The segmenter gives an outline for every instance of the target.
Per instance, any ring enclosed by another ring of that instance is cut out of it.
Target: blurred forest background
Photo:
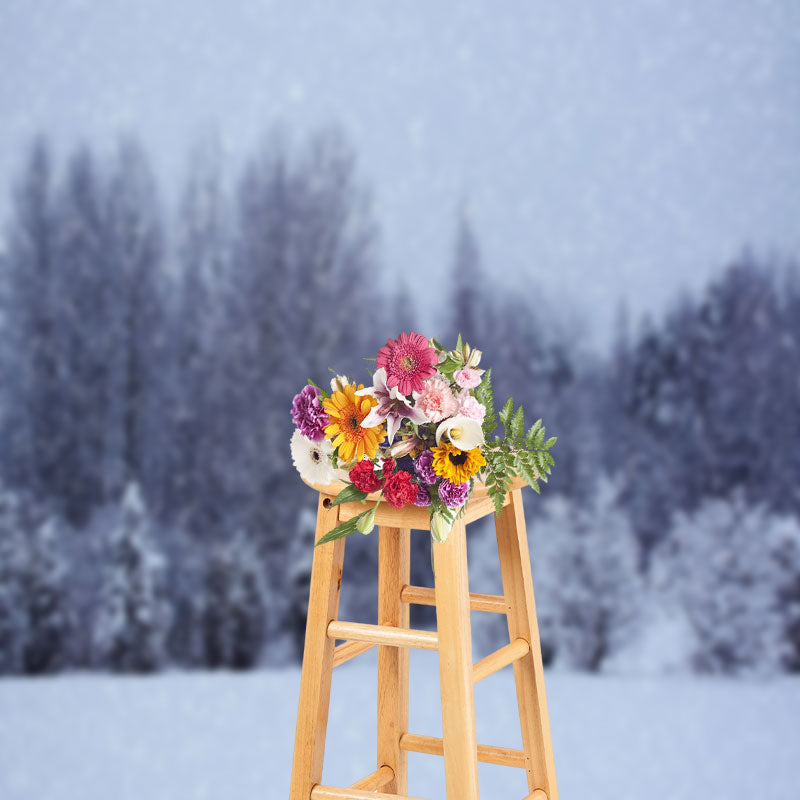
[[[790,260],[743,251],[700,291],[676,296],[665,314],[634,319],[620,303],[613,347],[597,351],[566,308],[542,302],[537,284],[507,285],[502,264],[484,262],[480,236],[465,209],[453,209],[452,254],[436,329],[423,329],[414,312],[420,287],[401,280],[391,292],[384,286],[369,179],[357,170],[355,152],[341,132],[328,127],[300,142],[274,130],[232,179],[219,148],[206,142],[189,154],[180,203],[167,206],[144,148],[131,138],[121,140],[112,156],[83,146],[58,161],[44,138],[33,141],[17,176],[0,252],[0,477],[0,674],[95,668],[121,671],[289,664],[299,659],[312,554],[315,496],[293,471],[288,451],[291,399],[309,377],[323,383],[330,368],[363,380],[364,362],[389,337],[413,328],[448,342],[459,332],[484,352],[483,366],[492,366],[498,398],[512,395],[559,437],[554,474],[541,499],[526,495],[543,644],[548,662],[582,670],[680,668],[730,673],[800,671],[800,273]],[[375,612],[377,540],[353,536],[347,542],[342,617],[369,620]],[[474,590],[489,591],[497,565],[490,529],[469,531]],[[431,585],[427,535],[414,537],[414,582]],[[490,624],[476,628],[480,649],[495,645],[504,632]],[[429,609],[415,609],[418,624],[433,623]]]

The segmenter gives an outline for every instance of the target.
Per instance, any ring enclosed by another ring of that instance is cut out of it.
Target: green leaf
[[[530,465],[524,461],[522,461],[520,467],[520,473],[524,480],[531,486],[535,483],[537,479],[535,470],[531,469]]]
[[[493,502],[495,513],[499,515],[501,513],[506,492],[504,488],[500,485],[496,485],[489,490],[489,495]]]
[[[523,437],[524,429],[524,416],[523,407],[519,406],[510,423],[510,434],[513,439],[518,439]]]
[[[357,516],[338,525],[318,540],[315,546],[319,546],[349,535],[357,530],[357,525],[360,518],[370,512],[371,508]]]
[[[486,412],[482,427],[485,440],[489,441],[493,432],[497,426],[497,417],[494,406],[494,399],[490,368],[486,370],[479,385],[475,390],[475,396],[478,401],[485,406]]]
[[[454,349],[461,351],[463,348],[462,335],[461,337],[460,331],[457,338],[456,348]]]
[[[507,429],[509,422],[514,407],[513,397],[509,397],[499,414],[500,420]]]
[[[359,490],[352,484],[348,484],[345,488],[341,490],[331,504],[333,506],[352,501],[359,501],[363,500],[367,497],[367,493]]]
[[[311,385],[316,387],[320,392],[320,396],[324,399],[328,398],[329,394],[324,388],[320,386],[315,382],[312,379],[308,378],[307,383]]]
[[[446,375],[452,375],[457,369],[461,368],[462,364],[454,359],[449,355],[444,361],[437,366],[438,371]]]
[[[542,447],[545,449],[549,449],[556,443],[557,439],[558,438],[554,436],[549,438],[543,443]]]

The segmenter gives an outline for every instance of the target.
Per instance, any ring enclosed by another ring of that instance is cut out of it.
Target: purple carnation
[[[444,478],[439,485],[438,490],[439,496],[448,508],[458,508],[464,505],[468,497],[470,489],[469,482],[459,483],[454,483]]]
[[[433,484],[437,481],[438,477],[433,469],[433,452],[429,449],[422,452],[416,459],[414,463],[414,468],[416,473],[420,480],[429,485]]]
[[[421,484],[417,484],[417,496],[414,502],[415,505],[421,507],[426,507],[431,505],[431,500],[428,488]]]
[[[312,441],[319,442],[324,438],[324,427],[329,424],[329,417],[324,411],[320,397],[321,393],[318,387],[309,384],[304,387],[301,392],[294,397],[291,411],[292,419],[303,435]]]

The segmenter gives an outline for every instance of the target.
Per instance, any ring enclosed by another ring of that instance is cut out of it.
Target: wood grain
[[[334,650],[334,641],[326,636],[329,623],[337,617],[339,603],[345,538],[315,548],[313,558],[297,721],[289,800],[308,800],[313,786],[321,781],[329,706]],[[319,494],[316,535],[317,540],[338,524],[338,507],[325,507],[326,494]]]
[[[376,507],[375,525],[380,526],[418,530],[429,530],[429,509],[410,505],[397,510],[384,501],[378,503],[379,493],[368,494],[365,502],[356,501],[340,504],[339,521],[344,522],[372,507]],[[482,482],[476,481],[473,486],[469,501],[462,520],[465,524],[493,513],[494,508],[486,487]],[[343,482],[336,482],[326,485],[307,484],[330,496],[334,496],[348,485]],[[513,478],[512,488],[516,489],[526,485],[522,478]],[[505,498],[507,503],[510,495]]]
[[[314,555],[289,800],[407,800],[408,751],[443,755],[448,800],[479,800],[477,763],[481,761],[525,769],[530,794],[524,800],[558,800],[540,645],[521,492],[524,481],[517,479],[495,521],[504,595],[469,594],[466,546],[466,523],[494,510],[483,484],[476,485],[466,514],[454,525],[447,542],[433,544],[435,589],[409,585],[410,529],[428,529],[427,508],[393,509],[383,501],[377,507],[379,570],[378,625],[370,625],[337,620],[345,538],[315,548]],[[347,789],[321,785],[332,669],[377,645],[378,649],[378,730],[377,769]],[[509,664],[513,664],[523,744],[523,750],[476,744],[473,684]],[[439,739],[408,733],[408,659],[410,646],[439,651],[443,738]],[[507,614],[510,643],[473,665],[470,618],[470,609]],[[316,540],[341,522],[365,510],[361,502],[331,506],[332,499],[344,483],[320,487]],[[436,605],[438,632],[409,628],[409,604]]]
[[[385,788],[387,792],[406,794],[408,790],[408,754],[399,747],[400,736],[408,731],[409,699],[409,648],[380,645],[378,649],[377,746],[377,764],[389,766],[395,775]],[[410,607],[401,601],[401,589],[410,580],[410,529],[379,527],[378,625],[409,630]]]
[[[361,790],[340,788],[320,785],[316,785],[310,793],[311,800],[422,800],[419,798],[412,798],[399,795],[380,792],[374,792]]]
[[[525,755],[523,751],[511,748],[477,744],[477,751],[478,761],[500,765],[525,769]],[[405,734],[400,741],[400,747],[408,751],[441,756],[445,753],[442,738],[424,736],[413,734]]]
[[[508,644],[475,663],[473,667],[473,681],[475,684],[528,654],[530,649],[528,642],[524,639],[518,638]]]
[[[383,791],[394,778],[394,772],[389,766],[385,765],[380,767],[374,772],[358,781],[352,784],[349,788],[353,789],[371,791]]]
[[[328,484],[315,484],[303,479],[306,484],[320,493],[334,497],[349,484],[343,481],[335,481]],[[476,480],[473,485],[473,490],[471,496],[472,499],[477,499],[488,494],[488,490],[483,482]],[[511,485],[510,492],[516,489],[521,488],[527,485],[524,479],[517,477],[513,477]],[[369,501],[376,501],[381,493],[375,492],[368,495],[366,499]]]
[[[447,796],[453,800],[479,800],[473,683],[472,676],[472,650],[465,524],[457,519],[445,543],[433,544],[436,606],[439,641],[439,656],[445,772]]]
[[[347,641],[342,644],[335,647],[334,652],[333,667],[335,668],[345,663],[363,653],[373,649],[376,645],[364,642]]]
[[[528,761],[526,771],[529,791],[543,790],[549,800],[558,800],[558,794],[537,619],[521,490],[512,491],[511,501],[495,519],[503,588],[506,599],[509,635],[511,642],[520,637],[529,643],[530,649],[527,655],[514,662],[514,672],[523,746]]]
[[[340,639],[371,643],[378,645],[388,645],[396,647],[412,647],[430,650],[436,650],[438,646],[438,637],[436,632],[424,630],[397,628],[386,626],[340,621],[334,621],[329,624],[326,635],[331,639]]]
[[[470,593],[470,609],[476,611],[506,614],[506,604],[504,596],[475,593]],[[432,588],[410,585],[405,585],[401,591],[402,602],[421,605],[435,606],[435,592]]]

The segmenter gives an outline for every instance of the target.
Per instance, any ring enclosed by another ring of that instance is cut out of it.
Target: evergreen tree
[[[800,672],[800,520],[789,515],[778,517],[770,528],[768,547],[772,562],[773,573],[776,579],[778,608],[781,614],[784,640],[782,665],[792,672]]]
[[[222,491],[229,508],[236,509],[235,519],[227,519],[227,525],[249,530],[258,541],[260,555],[267,567],[267,585],[271,594],[269,636],[275,636],[288,612],[286,529],[291,529],[304,490],[287,468],[291,398],[309,377],[322,381],[330,368],[355,377],[365,374],[361,357],[372,334],[378,310],[372,283],[364,277],[375,273],[375,229],[368,198],[356,174],[353,152],[337,132],[325,131],[294,153],[278,135],[266,141],[255,159],[248,164],[237,187],[237,208],[232,265],[225,295],[225,330],[216,344],[225,360],[221,378],[228,390],[225,407],[230,423],[226,446],[232,458]]]
[[[196,536],[206,538],[225,531],[225,522],[220,513],[229,457],[226,444],[229,440],[224,357],[219,343],[224,340],[224,276],[228,263],[229,234],[221,178],[220,154],[217,146],[208,144],[195,151],[180,207],[178,226],[179,291],[172,324],[167,424],[172,445],[169,454],[170,467],[165,486],[165,513],[179,513],[181,526]]]
[[[164,599],[162,583],[163,558],[156,548],[153,540],[150,521],[139,487],[135,484],[129,484],[122,500],[117,524],[107,530],[106,550],[102,580],[99,591],[98,608],[94,626],[95,659],[98,664],[119,671],[152,671],[165,661],[165,642],[170,620],[169,610]]]
[[[58,345],[61,339],[57,325],[58,295],[56,288],[56,235],[51,180],[51,161],[49,147],[40,137],[32,145],[26,165],[13,193],[11,218],[7,227],[7,252],[3,258],[2,287],[2,319],[3,335],[1,357],[3,400],[0,432],[3,473],[12,486],[23,486],[41,497],[55,494],[63,431],[57,423],[60,397]]]
[[[194,536],[179,528],[173,527],[167,530],[164,539],[164,547],[166,558],[166,592],[172,615],[167,644],[170,662],[189,667],[199,667],[205,664],[205,649],[203,637],[204,591],[206,556],[206,546]]]
[[[633,637],[638,626],[643,586],[637,568],[637,553],[634,535],[624,509],[620,506],[618,486],[606,478],[601,478],[588,505],[583,505],[560,496],[554,496],[543,502],[543,512],[533,525],[533,535],[539,606],[546,623],[543,635],[559,662],[590,671],[598,671],[605,661]]]
[[[110,462],[106,461],[107,492],[116,497],[124,485],[135,481],[140,485],[150,506],[157,514],[163,510],[162,492],[169,465],[164,440],[164,410],[168,405],[170,374],[161,368],[167,361],[167,317],[172,287],[162,269],[164,245],[158,195],[147,157],[137,141],[123,138],[118,147],[108,181],[107,218],[108,261],[112,264],[108,329],[103,338],[108,344],[108,388],[105,419],[111,441]]]
[[[58,501],[71,521],[85,523],[92,509],[105,500],[106,416],[104,412],[109,400],[109,328],[111,317],[109,289],[114,266],[108,255],[108,230],[106,226],[102,179],[94,158],[88,148],[82,147],[70,159],[64,184],[59,192],[56,211],[57,231],[56,257],[57,271],[54,277],[56,339],[51,346],[58,365],[57,397],[52,408],[42,412],[54,416],[57,464],[48,495]]]
[[[287,617],[288,639],[292,658],[300,662],[303,654],[313,553],[316,530],[316,514],[309,508],[301,508],[298,513],[295,531],[289,547],[288,566],[288,583],[290,594],[290,602]]]
[[[613,382],[611,391],[627,399],[623,430],[634,442],[624,466],[626,499],[631,503],[634,524],[646,555],[668,529],[671,509],[696,509],[707,497],[726,497],[731,488],[741,487],[751,503],[767,502],[775,511],[797,511],[795,439],[800,433],[800,404],[794,380],[800,361],[791,311],[791,290],[781,299],[776,289],[774,275],[746,253],[709,286],[699,301],[683,295],[658,329],[652,322],[641,333],[633,350],[628,386]]]
[[[50,515],[27,532],[28,544],[27,561],[23,574],[23,587],[27,619],[24,658],[25,671],[32,674],[51,672],[62,667],[66,663],[71,629],[66,582],[67,571],[56,519]]]
[[[11,491],[5,488],[0,491],[0,675],[22,673],[24,662],[24,648],[27,632],[22,577],[25,560],[24,541],[18,526],[18,497]]]
[[[212,553],[208,563],[205,592],[204,633],[207,665],[214,667],[250,668],[258,662],[264,643],[266,615],[266,596],[263,574],[255,549],[244,533],[240,532],[230,542],[218,545]]]
[[[729,673],[778,670],[791,659],[790,632],[797,619],[797,601],[784,603],[790,596],[782,594],[797,582],[800,529],[796,520],[772,516],[764,505],[750,505],[743,489],[739,488],[728,498],[707,499],[695,513],[680,512],[676,515],[671,548],[675,590],[695,634],[694,663],[702,671]]]

